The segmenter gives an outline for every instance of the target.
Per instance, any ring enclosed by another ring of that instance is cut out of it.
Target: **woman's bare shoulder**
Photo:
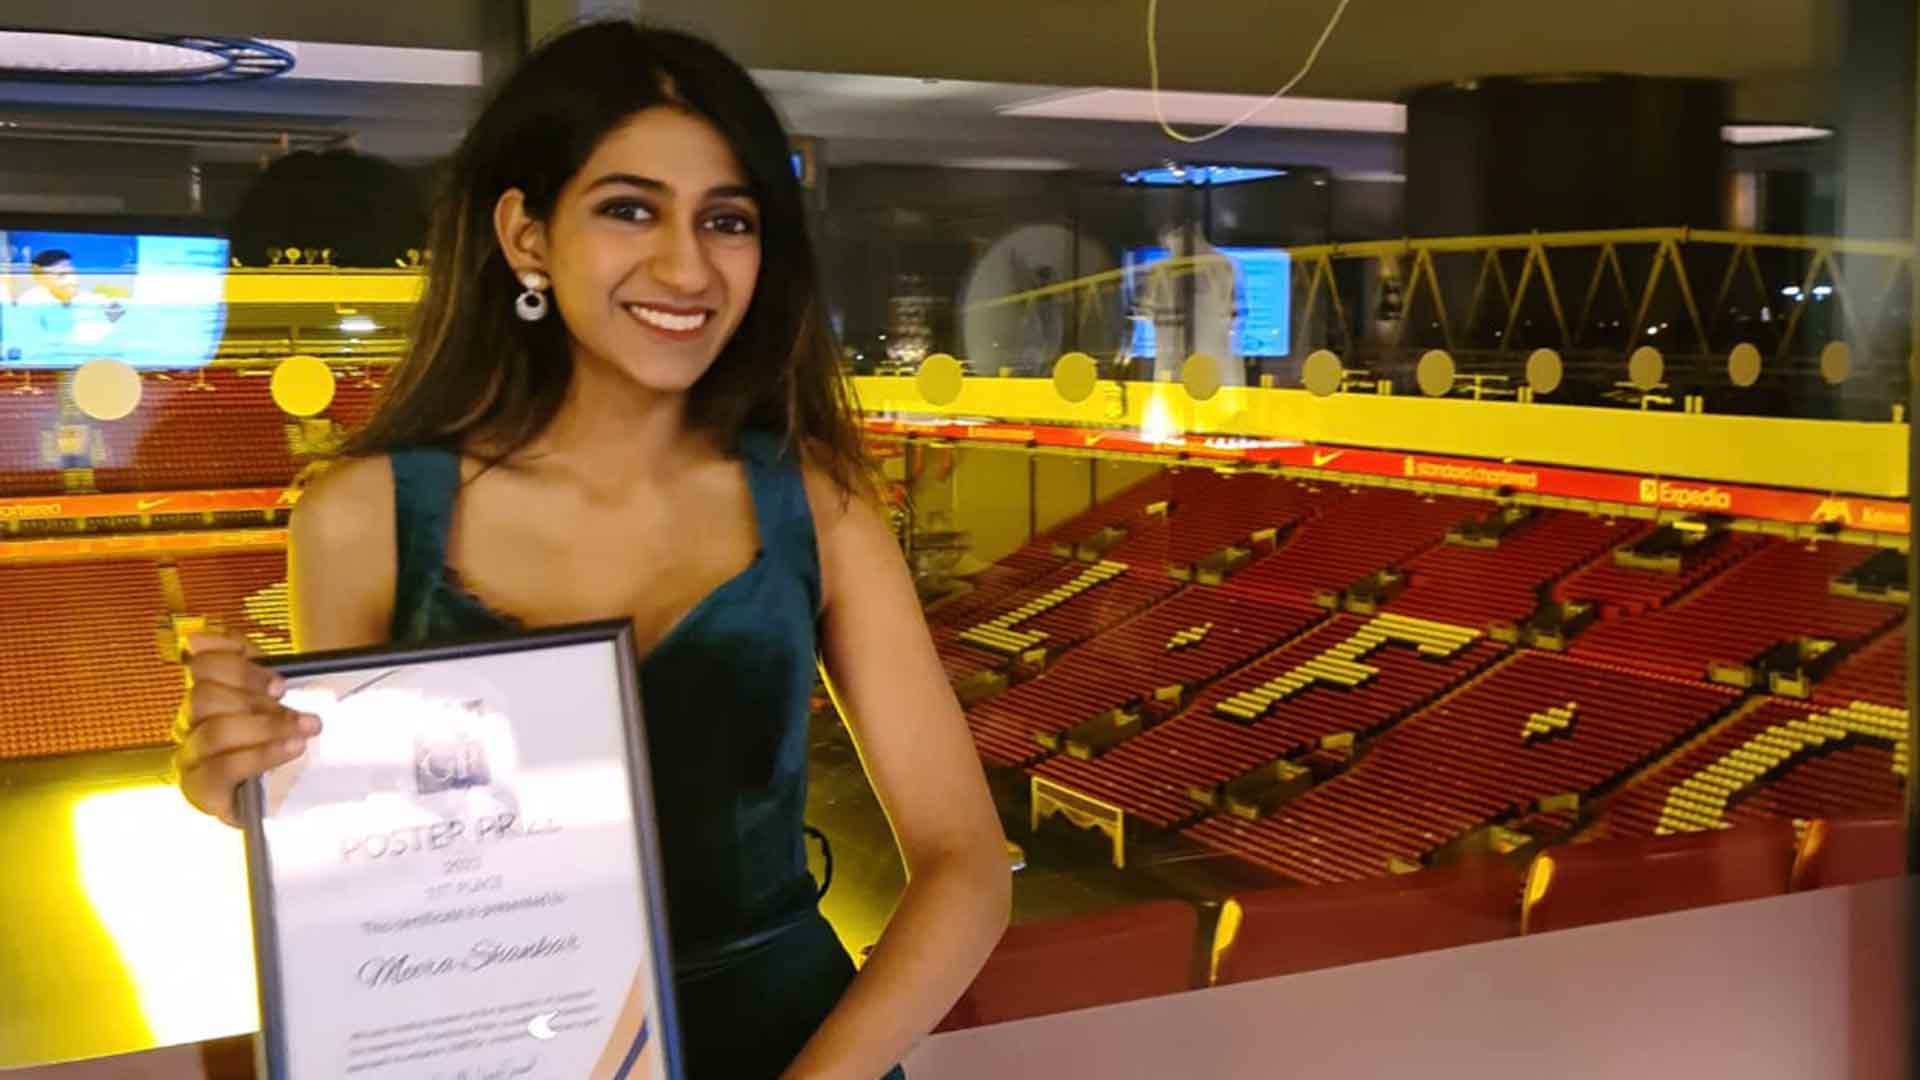
[[[389,459],[383,454],[339,460],[327,466],[306,484],[300,493],[290,524],[291,538],[296,545],[316,544],[326,549],[339,545],[373,544],[384,540],[390,548],[393,531],[392,511],[394,484]]]
[[[389,461],[384,455],[341,460],[327,468],[303,489],[289,526],[288,570],[295,645],[302,651],[357,647],[385,640],[392,606],[398,560],[392,503],[394,486]]]

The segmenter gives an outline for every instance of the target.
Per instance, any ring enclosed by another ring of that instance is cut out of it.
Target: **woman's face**
[[[606,363],[646,388],[669,393],[686,391],[706,372],[741,322],[754,294],[761,258],[759,210],[742,169],[725,139],[707,122],[682,110],[662,107],[643,110],[603,138],[579,172],[564,186],[542,231],[543,267],[551,282],[552,297],[583,361]]]

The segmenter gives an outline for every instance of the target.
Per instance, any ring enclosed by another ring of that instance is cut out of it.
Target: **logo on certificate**
[[[453,790],[485,786],[492,781],[482,742],[470,737],[459,737],[454,739],[436,742],[416,741],[414,749],[414,774],[417,794],[428,795]]]

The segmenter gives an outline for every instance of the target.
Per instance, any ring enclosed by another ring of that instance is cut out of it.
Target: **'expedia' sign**
[[[1724,488],[1708,485],[1689,484],[1646,478],[1640,482],[1639,493],[1641,501],[1671,508],[1689,510],[1727,512],[1733,508],[1733,494]]]

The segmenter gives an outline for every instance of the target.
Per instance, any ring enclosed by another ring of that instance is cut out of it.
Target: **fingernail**
[[[268,685],[267,690],[269,696],[277,700],[283,695],[287,687],[286,681],[283,677],[275,676]]]
[[[318,716],[302,713],[299,717],[299,728],[306,735],[310,736],[319,734],[322,729],[322,722]]]

